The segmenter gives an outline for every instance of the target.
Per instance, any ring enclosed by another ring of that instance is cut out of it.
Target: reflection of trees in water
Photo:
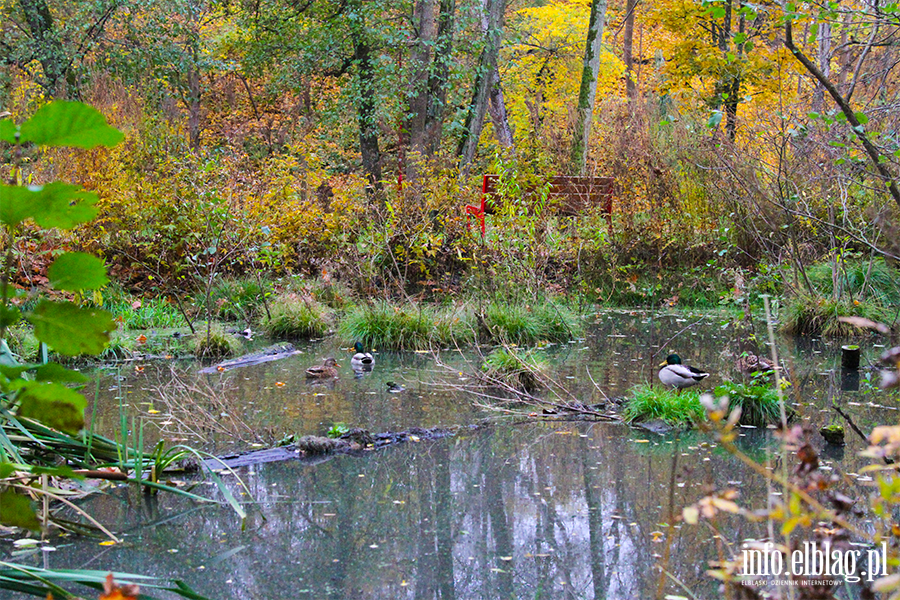
[[[203,592],[219,598],[305,597],[385,600],[406,597],[446,600],[469,598],[500,600],[523,597],[610,598],[653,597],[658,580],[657,561],[665,545],[653,541],[653,531],[667,532],[671,453],[679,452],[674,504],[678,509],[702,496],[704,484],[722,488],[738,480],[743,502],[760,505],[766,491],[729,458],[696,446],[700,439],[676,446],[656,437],[651,444],[636,444],[627,427],[578,423],[545,423],[513,427],[497,427],[474,435],[408,445],[360,457],[338,456],[319,464],[283,463],[261,466],[245,476],[259,502],[242,533],[230,511],[197,511],[181,520],[144,531],[127,552],[148,557],[149,569],[184,579]],[[704,573],[716,550],[708,528],[686,526],[675,531],[669,570],[704,598],[715,594],[713,584]],[[757,533],[750,524],[725,518],[719,525],[732,543]],[[104,515],[112,519],[128,505],[110,504]],[[108,562],[110,567],[134,571],[134,563]],[[241,546],[241,550],[217,562],[215,556]],[[92,558],[94,545],[86,543],[84,555]],[[62,568],[63,550],[53,557]],[[235,581],[224,594],[221,582]],[[152,512],[158,519],[168,511]]]

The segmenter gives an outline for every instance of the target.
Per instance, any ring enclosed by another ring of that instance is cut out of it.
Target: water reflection
[[[93,539],[55,538],[49,565],[59,568],[103,568],[181,578],[213,598],[486,598],[654,598],[660,583],[659,561],[670,547],[669,573],[700,597],[718,597],[717,585],[704,573],[719,550],[705,527],[669,527],[674,513],[712,489],[737,488],[745,506],[765,506],[766,484],[700,434],[664,438],[618,425],[577,423],[499,425],[432,442],[410,444],[371,454],[261,465],[241,472],[255,501],[244,531],[229,509],[194,506],[169,496],[148,498],[129,489],[87,500],[88,509],[109,527],[128,532],[126,545],[100,550]],[[96,430],[115,433],[121,410],[156,421],[163,437],[184,437],[215,452],[229,449],[250,435],[323,434],[337,421],[378,431],[472,423],[485,416],[463,391],[475,355],[442,353],[443,368],[425,354],[376,352],[377,368],[359,377],[349,368],[325,385],[307,385],[303,369],[325,355],[345,356],[333,340],[298,346],[302,354],[284,360],[206,376],[193,364],[149,364],[139,373],[131,367],[103,374],[101,389],[109,391],[91,407]],[[654,381],[658,364],[670,350],[713,373],[701,386],[710,390],[732,373],[735,332],[723,315],[615,312],[596,315],[585,339],[540,349],[556,374],[586,405],[625,394],[632,385]],[[831,404],[845,407],[865,432],[874,424],[896,421],[894,402],[871,390],[872,371],[861,369],[859,391],[846,389],[839,370],[839,342],[780,340],[779,347],[792,383],[788,397],[813,429],[839,419]],[[845,449],[815,441],[825,467],[858,472],[863,441],[849,435]],[[175,419],[177,405],[168,384],[174,376],[205,392],[182,399],[194,430],[164,424]],[[723,516],[717,523],[724,545],[764,533],[748,522]],[[759,462],[767,459],[768,432],[745,429],[741,448]],[[882,350],[863,345],[865,366]],[[666,593],[684,594],[667,576],[663,582]],[[214,426],[227,425],[233,419],[236,436]]]
[[[92,498],[88,505],[97,515],[123,529],[144,522],[128,536],[128,546],[108,551],[99,559],[104,568],[139,570],[187,580],[200,591],[219,598],[479,598],[503,600],[522,597],[621,598],[652,597],[658,584],[657,562],[664,550],[671,512],[695,500],[701,488],[740,484],[744,496],[764,493],[742,469],[697,438],[645,440],[624,426],[556,423],[491,428],[473,435],[410,445],[362,458],[340,457],[312,466],[297,462],[269,464],[243,473],[257,502],[244,533],[228,509],[198,510],[169,519],[178,509],[169,498],[160,503],[126,502],[116,496]],[[688,527],[673,530],[670,571],[703,598],[716,589],[703,572],[717,553],[704,528]],[[55,566],[84,566],[97,563],[96,546],[80,542],[52,556]],[[723,533],[734,537],[754,534],[745,523],[722,521]]]

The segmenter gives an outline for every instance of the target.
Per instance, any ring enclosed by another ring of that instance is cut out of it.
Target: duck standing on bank
[[[703,371],[691,366],[683,365],[680,356],[673,353],[668,356],[664,365],[658,374],[659,379],[664,385],[673,387],[679,390],[693,386],[709,376],[709,373]]]

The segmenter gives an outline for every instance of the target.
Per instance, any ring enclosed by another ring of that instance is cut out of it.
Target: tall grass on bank
[[[370,305],[359,306],[348,313],[339,326],[339,330],[342,337],[349,340],[362,342],[364,346],[374,348],[409,349],[413,350],[430,348],[434,344],[441,346],[470,342],[473,338],[473,322],[470,312],[463,309],[441,308],[418,304],[411,304],[396,306],[382,302]]]
[[[326,333],[329,328],[326,309],[316,301],[294,294],[286,294],[276,298],[269,308],[269,316],[263,320],[262,326],[268,335],[278,338],[305,338],[320,337]]]
[[[808,268],[806,272],[814,293],[805,292],[786,299],[780,316],[781,326],[784,331],[794,334],[819,334],[829,336],[846,336],[858,331],[854,326],[839,321],[838,317],[855,316],[867,318],[874,321],[890,323],[896,319],[897,309],[900,304],[900,274],[881,259],[867,260],[849,260],[841,262],[837,267],[831,262],[818,263]]]
[[[583,325],[575,313],[567,306],[547,300],[527,304],[508,304],[495,302],[490,304],[485,308],[482,318],[483,333],[487,333],[490,342],[518,345],[530,345],[542,341],[562,342],[580,336],[583,332]]]
[[[853,301],[846,299],[836,301],[829,298],[802,295],[786,299],[780,314],[781,327],[785,332],[796,335],[805,334],[819,334],[827,336],[847,336],[859,331],[856,327],[838,320],[838,317],[849,316],[861,316],[877,322],[893,322],[895,312],[884,306],[874,303]]]

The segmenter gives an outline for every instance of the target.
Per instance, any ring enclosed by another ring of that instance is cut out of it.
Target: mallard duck
[[[306,378],[311,379],[322,379],[337,378],[338,374],[337,367],[340,366],[333,357],[330,357],[325,359],[322,365],[310,367],[311,368],[306,369]]]
[[[658,374],[659,379],[664,385],[671,386],[679,390],[696,385],[710,374],[690,366],[683,365],[680,356],[673,353],[668,356],[664,365]]]
[[[371,353],[365,352],[361,342],[356,342],[354,346],[355,353],[351,359],[351,367],[355,370],[370,368],[374,365],[374,359]]]
[[[405,390],[404,386],[391,381],[386,382],[387,389],[389,393],[400,393]]]
[[[735,365],[736,370],[745,375],[751,375],[755,373],[765,373],[773,371],[773,365],[767,360],[755,354],[745,354],[737,358]]]

